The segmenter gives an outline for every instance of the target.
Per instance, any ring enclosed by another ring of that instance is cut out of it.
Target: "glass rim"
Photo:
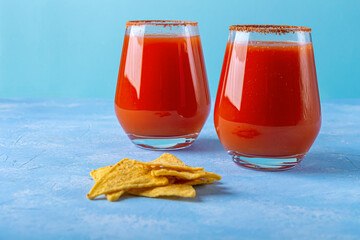
[[[198,24],[198,22],[194,21],[189,21],[171,20],[135,20],[131,21],[127,21],[126,23],[126,27],[133,26],[151,25],[156,26],[161,26],[165,27],[170,26],[197,26]]]
[[[279,25],[278,25],[232,25],[229,27],[229,31],[237,31],[254,33],[267,34],[279,34],[279,35],[283,34],[299,32],[307,32],[311,33],[311,28],[302,26]]]

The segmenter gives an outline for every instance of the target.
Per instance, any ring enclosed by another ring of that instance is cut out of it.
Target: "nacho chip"
[[[95,182],[97,181],[108,172],[109,172],[109,170],[114,166],[112,165],[104,167],[91,171],[90,173],[91,178],[92,177]]]
[[[214,178],[198,178],[200,179],[188,180],[184,180],[182,179],[174,181],[176,182],[174,183],[179,184],[196,185],[209,184],[215,181],[218,181]]]
[[[93,199],[100,195],[112,193],[117,192],[122,190],[126,190],[134,188],[139,188],[161,186],[168,184],[168,179],[165,177],[156,177],[151,174],[151,168],[134,160],[128,159],[123,159],[109,170],[106,175],[102,176],[95,184],[87,195],[88,199]]]
[[[114,166],[112,165],[104,167],[92,171],[91,170],[90,175],[96,183],[101,177],[102,177],[109,172],[109,170]],[[117,201],[124,193],[125,195],[125,190],[120,190],[120,191],[112,193],[106,194],[105,193],[107,200],[112,201]]]
[[[97,181],[108,172],[114,166],[112,165],[104,167],[91,171],[90,174],[91,176],[95,182]],[[153,194],[157,192],[161,192],[162,190],[156,190],[157,187],[153,187],[150,192],[144,190],[151,190],[149,189],[151,188],[141,189],[135,192],[137,193],[132,195],[135,195],[147,197],[151,197],[151,194]],[[126,193],[125,189],[117,192],[105,194],[108,201],[117,201],[120,197]],[[168,184],[172,184],[177,180],[173,177],[168,177]],[[172,195],[166,194],[162,196],[170,196]],[[163,190],[167,191],[167,189]],[[171,196],[175,196],[174,194]]]
[[[154,161],[146,163],[128,159],[124,159],[115,165],[101,168],[92,171],[90,174],[96,183],[87,195],[88,199],[93,199],[100,195],[105,194],[109,201],[116,201],[121,196],[127,192],[134,195],[149,197],[168,197],[172,196],[181,197],[195,197],[196,193],[192,185],[207,184],[222,179],[217,174],[204,171],[203,168],[188,166],[173,155],[168,153],[165,153]]]
[[[218,180],[222,179],[220,178],[222,177],[214,173],[203,171],[205,170],[200,170],[192,172],[183,171],[179,171],[170,169],[166,169],[162,168],[164,169],[153,169],[151,172],[152,175],[157,177],[162,176],[173,176],[177,178],[178,179],[193,180],[201,178],[212,178],[218,181]]]
[[[120,191],[112,193],[105,194],[106,197],[108,201],[113,201],[111,202],[117,201],[120,197],[126,193],[126,191],[124,190],[120,190]]]
[[[157,168],[167,168],[176,170],[180,170],[193,171],[202,170],[205,168],[199,167],[192,167],[188,166],[179,159],[173,155],[168,153],[165,153],[160,156],[160,157],[153,161],[149,162],[142,162],[142,164],[152,166],[150,167]]]
[[[131,194],[141,196],[154,198],[157,197],[187,197],[192,198],[196,196],[196,194],[195,190],[191,185],[181,184],[172,184],[170,185],[150,188],[130,189],[128,192]]]

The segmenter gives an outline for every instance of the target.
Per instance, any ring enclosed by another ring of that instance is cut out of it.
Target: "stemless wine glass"
[[[230,32],[226,49],[215,106],[214,119],[216,130],[221,143],[231,156],[235,162],[242,166],[263,170],[281,170],[293,167],[301,161],[310,148],[318,134],[321,124],[321,113],[311,34],[311,29],[306,27],[262,25],[234,25],[229,28]]]
[[[205,66],[197,22],[187,21],[148,20],[144,21],[130,21],[126,23],[126,29],[119,71],[115,100],[115,110],[118,120],[130,139],[136,146],[147,149],[159,150],[168,149],[178,149],[190,146],[198,136],[209,114],[210,106],[210,99]]]

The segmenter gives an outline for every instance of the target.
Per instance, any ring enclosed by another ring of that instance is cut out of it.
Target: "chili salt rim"
[[[310,32],[311,34],[311,28],[307,27],[299,26],[279,25],[233,25],[229,27],[230,32],[231,31],[232,31],[254,32],[264,34],[272,33],[277,34],[282,34],[298,32]]]
[[[147,25],[162,26],[166,27],[169,26],[189,26],[187,25],[193,26],[197,26],[198,24],[198,22],[194,21],[188,21],[170,20],[133,20],[135,21],[130,21],[126,22],[126,27],[131,26]]]

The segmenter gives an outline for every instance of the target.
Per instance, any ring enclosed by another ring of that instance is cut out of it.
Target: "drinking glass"
[[[197,22],[188,21],[146,20],[144,21],[130,21],[126,23],[126,29],[115,97],[115,109],[116,115],[122,127],[128,136],[135,145],[142,148],[156,150],[185,148],[192,144],[200,132],[209,114],[210,106],[210,99],[205,66]]]
[[[218,136],[223,146],[232,157],[235,162],[242,166],[262,170],[284,170],[295,166],[302,160],[317,137],[321,124],[321,113],[311,34],[311,29],[306,27],[263,25],[234,25],[229,28],[230,32],[226,49],[215,106],[214,121]]]

